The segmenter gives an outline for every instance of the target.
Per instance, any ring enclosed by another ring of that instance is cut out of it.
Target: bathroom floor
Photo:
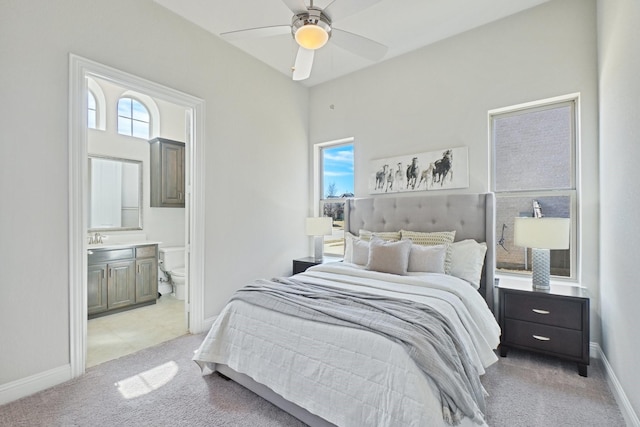
[[[88,320],[87,355],[86,368],[127,355],[172,339],[187,333],[184,306],[184,301],[177,299],[170,294],[166,294],[157,300],[156,304],[106,316]]]

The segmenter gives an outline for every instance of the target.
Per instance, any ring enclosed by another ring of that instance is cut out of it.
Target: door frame
[[[87,76],[96,76],[132,90],[185,107],[187,111],[186,118],[187,147],[187,180],[185,205],[186,223],[185,249],[187,256],[187,268],[189,288],[185,302],[189,333],[201,333],[204,328],[204,192],[205,101],[201,99],[71,53],[69,59],[69,243],[69,344],[71,377],[77,377],[85,373],[87,348],[87,271],[88,219],[87,215],[88,173],[87,159],[88,155],[87,106]]]

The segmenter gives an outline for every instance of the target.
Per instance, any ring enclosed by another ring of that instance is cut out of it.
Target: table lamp
[[[310,217],[306,219],[306,235],[314,237],[314,257],[315,261],[322,261],[323,256],[324,236],[327,235],[332,235],[333,218],[329,217]]]
[[[542,218],[518,217],[514,219],[514,243],[516,246],[532,248],[532,280],[534,289],[545,290],[549,290],[550,270],[550,249],[569,249],[570,218],[556,218],[546,217]]]

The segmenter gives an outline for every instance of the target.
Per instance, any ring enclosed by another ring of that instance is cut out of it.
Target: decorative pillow
[[[377,236],[383,240],[388,241],[400,240],[401,236],[400,232],[374,232],[366,230],[360,229],[359,232],[359,237],[363,240],[367,241],[371,240],[372,236]]]
[[[401,275],[406,275],[408,266],[409,256],[411,249],[411,242],[407,240],[394,241],[394,242],[385,241],[374,235],[369,243],[369,251],[368,262],[366,268],[370,270]]]
[[[409,257],[408,268],[408,272],[420,272],[445,273],[445,259],[447,252],[447,245],[437,245],[425,246],[412,244]]]
[[[345,248],[344,261],[360,265],[366,265],[368,261],[369,251],[369,242],[361,239],[346,231],[345,236]]]
[[[410,239],[414,244],[421,245],[439,245],[449,243],[453,243],[455,237],[456,231],[426,232],[417,232],[413,231],[401,230],[400,233],[402,239]]]
[[[450,244],[451,250],[451,261],[449,269],[445,273],[460,278],[468,282],[477,289],[480,287],[481,276],[485,255],[487,249],[486,242],[479,243],[472,239],[468,239]]]

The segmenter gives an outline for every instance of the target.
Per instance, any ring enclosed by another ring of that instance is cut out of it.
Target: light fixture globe
[[[294,16],[292,23],[292,34],[299,45],[305,49],[314,50],[318,49],[324,46],[330,38],[331,32],[331,21],[323,14],[321,10],[315,9],[309,9],[308,13],[304,13]]]

